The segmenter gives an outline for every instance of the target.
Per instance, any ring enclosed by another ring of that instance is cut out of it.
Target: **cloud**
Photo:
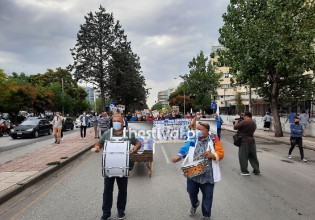
[[[222,15],[226,10],[229,0],[212,1],[204,0],[113,0],[0,0],[0,67],[8,73],[15,72],[23,72],[27,74],[44,73],[47,68],[54,69],[58,67],[64,67],[73,62],[69,49],[74,47],[76,40],[76,36],[81,24],[85,22],[84,17],[87,13],[97,11],[100,5],[105,6],[106,11],[113,14],[115,19],[119,20],[132,46],[133,51],[139,55],[143,73],[148,88],[152,88],[148,102],[149,106],[153,105],[157,97],[157,92],[180,83],[173,79],[188,72],[188,62],[202,50],[209,55],[211,46],[218,44],[218,30],[222,24]]]

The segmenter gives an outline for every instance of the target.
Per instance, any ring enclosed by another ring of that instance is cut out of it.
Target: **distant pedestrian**
[[[257,128],[256,123],[252,118],[252,113],[250,112],[245,112],[244,116],[244,120],[243,120],[239,122],[239,120],[235,120],[234,125],[234,129],[237,130],[237,134],[241,136],[242,138],[241,142],[241,146],[239,148],[239,160],[241,171],[240,175],[246,176],[250,176],[248,169],[248,160],[253,168],[253,173],[257,175],[259,175],[260,174],[259,163],[257,156],[256,143],[255,145],[254,133],[256,129]]]
[[[297,116],[296,113],[291,110],[290,114],[288,114],[287,118],[285,123],[287,123],[288,120],[290,125],[293,124],[294,124],[294,118]]]
[[[89,119],[87,115],[86,116],[86,112],[83,112],[83,115],[80,116],[80,123],[81,123],[80,127],[80,131],[81,139],[85,139],[86,137],[86,129],[88,125],[89,121]]]
[[[299,122],[303,127],[303,136],[305,137],[306,132],[306,128],[309,122],[309,116],[304,109],[301,114],[299,116],[300,122]]]
[[[294,124],[291,124],[290,127],[290,138],[291,148],[289,149],[288,158],[292,158],[291,154],[296,145],[299,147],[301,160],[303,162],[307,162],[306,158],[305,160],[304,157],[304,153],[302,140],[303,130],[303,126],[299,123],[300,121],[299,117],[297,115],[294,120]]]
[[[270,131],[270,128],[272,117],[271,117],[269,112],[266,112],[266,116],[265,114],[263,121],[264,119],[264,131]]]
[[[221,116],[216,113],[215,112],[214,117],[216,121],[217,131],[217,135],[219,138],[220,140],[221,138],[221,125],[223,124],[223,120]]]
[[[92,122],[95,134],[95,138],[99,138],[99,127],[98,123],[99,117],[97,113],[98,112],[95,112],[92,117],[91,119],[91,123]]]
[[[99,117],[98,122],[101,134],[102,137],[103,133],[107,131],[110,127],[111,122],[111,118],[109,117],[107,112],[103,112],[101,116]]]
[[[54,116],[52,126],[53,124],[53,134],[55,138],[55,142],[56,144],[60,144],[61,138],[62,122],[63,119],[59,112],[56,112],[56,115]]]

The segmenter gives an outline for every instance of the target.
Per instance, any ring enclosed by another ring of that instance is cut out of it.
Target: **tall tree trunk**
[[[271,97],[271,108],[272,114],[274,121],[275,137],[283,137],[283,133],[282,129],[279,115],[278,110],[278,101],[277,103],[278,95],[278,86],[277,82],[273,82],[272,86]]]

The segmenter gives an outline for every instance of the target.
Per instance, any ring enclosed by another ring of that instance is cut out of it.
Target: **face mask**
[[[295,122],[296,125],[300,124],[298,123],[300,122]]]
[[[119,122],[113,122],[113,129],[116,130],[120,130],[121,128],[121,123]]]
[[[197,130],[197,135],[199,138],[203,136],[203,134],[201,130]]]
[[[198,118],[200,118],[200,115],[195,116]]]
[[[137,114],[137,117],[140,118],[142,116],[139,114]]]

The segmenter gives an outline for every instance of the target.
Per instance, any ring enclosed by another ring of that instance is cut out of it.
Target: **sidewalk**
[[[291,135],[287,133],[283,133],[284,137],[275,137],[275,135],[273,131],[269,132],[257,129],[254,134],[255,137],[257,137],[269,140],[276,142],[285,144],[290,145],[290,140],[289,142],[290,136]],[[304,148],[308,149],[315,150],[315,138],[313,137],[303,137],[303,142]],[[225,130],[236,132],[236,130],[234,130],[232,126],[226,125],[222,125],[222,129]]]
[[[39,149],[33,151],[2,164],[0,164],[0,205],[12,197],[49,174],[55,171],[91,149],[91,148],[98,139],[94,139],[94,132],[93,128],[88,128],[86,138],[81,140],[79,132],[70,134],[65,136],[65,140],[60,144],[47,144]],[[47,165],[50,163],[58,163],[58,165]],[[53,141],[53,136],[51,140]]]

